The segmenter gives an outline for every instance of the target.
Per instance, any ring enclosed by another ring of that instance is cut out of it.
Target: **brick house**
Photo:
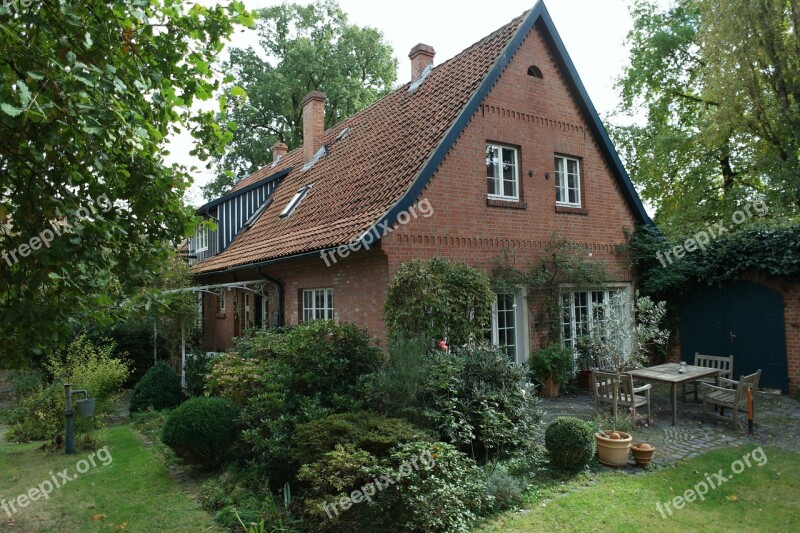
[[[288,154],[283,144],[273,146],[273,162],[237,184],[232,192],[202,207],[200,213],[217,221],[216,231],[198,230],[190,245],[202,314],[206,351],[225,350],[246,327],[297,323],[314,318],[332,318],[365,326],[381,342],[386,336],[381,312],[388,283],[400,265],[411,258],[447,257],[491,271],[491,259],[511,249],[519,263],[536,261],[554,239],[566,239],[591,249],[591,260],[604,262],[617,287],[628,289],[633,281],[627,258],[620,250],[634,225],[651,223],[564,47],[544,4],[539,1],[532,9],[449,60],[434,67],[434,48],[420,43],[410,53],[413,81],[324,132],[325,95],[312,91],[303,101],[304,145]],[[525,291],[499,296],[493,312],[492,340],[507,347],[510,355],[521,363],[538,344]],[[565,336],[604,296],[603,291],[572,292],[564,288]]]

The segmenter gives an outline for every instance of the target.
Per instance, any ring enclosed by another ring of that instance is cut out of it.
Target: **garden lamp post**
[[[84,394],[84,399],[75,401],[75,406],[78,415],[86,417],[93,416],[95,402],[95,398],[88,398],[88,390],[72,390],[72,383],[63,383],[65,395],[65,421],[66,425],[65,432],[65,452],[69,455],[75,454],[74,433],[74,429],[73,418],[75,413],[73,410],[73,395],[80,394]]]

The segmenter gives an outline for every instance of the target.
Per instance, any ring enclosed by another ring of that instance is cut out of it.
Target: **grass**
[[[743,473],[732,475],[732,464],[756,447],[741,446],[713,451],[688,461],[666,468],[633,476],[619,472],[611,471],[600,474],[586,487],[585,475],[575,480],[564,494],[549,500],[533,499],[528,510],[517,513],[505,513],[480,528],[484,532],[531,531],[633,531],[664,532],[698,530],[713,531],[800,531],[800,517],[795,510],[800,496],[800,454],[776,449],[764,449],[767,461],[760,467],[751,459],[752,468],[744,467]],[[672,514],[666,511],[665,503],[695,486],[721,469],[730,480],[708,492],[703,501],[697,499],[676,510],[671,503]],[[655,506],[661,504],[664,516]]]
[[[169,531],[222,531],[212,523],[212,517],[200,509],[190,495],[171,478],[154,450],[145,446],[135,431],[125,424],[98,432],[98,441],[107,448],[112,460],[102,454],[97,456],[96,465],[73,481],[53,490],[48,499],[30,502],[25,508],[17,508],[11,519],[0,506],[0,530],[32,532],[97,531],[129,531],[146,532]],[[51,471],[59,481],[58,473],[66,468],[70,476],[76,474],[76,463],[90,454],[79,451],[75,456],[37,451],[37,444],[15,445],[0,443],[0,500],[11,500],[51,478]]]

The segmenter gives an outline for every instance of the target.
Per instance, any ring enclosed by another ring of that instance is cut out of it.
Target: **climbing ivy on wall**
[[[644,294],[678,296],[696,284],[711,284],[734,278],[744,272],[752,270],[766,273],[775,276],[800,277],[800,225],[778,226],[758,225],[716,239],[703,248],[690,252],[680,259],[665,260],[665,253],[685,244],[686,240],[668,241],[653,228],[640,225],[631,236],[629,247],[631,258],[638,271],[640,288]]]

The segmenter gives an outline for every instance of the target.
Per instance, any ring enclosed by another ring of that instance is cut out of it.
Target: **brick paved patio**
[[[671,406],[668,386],[654,385],[651,392],[652,422],[647,428],[641,416],[632,432],[635,442],[649,442],[657,448],[653,463],[666,464],[681,459],[693,457],[711,449],[732,445],[771,446],[800,452],[800,402],[788,396],[759,392],[755,401],[755,429],[753,435],[748,435],[746,416],[740,412],[739,430],[734,432],[729,419],[716,418],[710,415],[706,424],[702,424],[702,403],[693,401],[690,397],[685,404],[678,398],[678,418],[675,426],[671,425]],[[586,420],[594,420],[594,398],[591,392],[585,392],[575,395],[568,395],[557,398],[541,398],[540,406],[544,413],[542,436],[547,425],[557,416],[572,416]],[[605,413],[610,416],[610,409]]]

